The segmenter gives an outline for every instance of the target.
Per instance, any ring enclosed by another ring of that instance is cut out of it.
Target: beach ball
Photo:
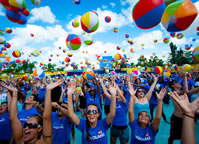
[[[162,74],[164,78],[169,78],[171,76],[171,72],[168,70],[167,70],[162,73],[164,74]]]
[[[173,64],[171,67],[172,69],[177,70],[178,69],[178,65],[177,64]]]
[[[22,12],[25,16],[29,16],[30,14],[30,12],[28,8],[24,9],[26,10],[22,10],[24,11]]]
[[[175,36],[176,38],[176,33],[174,32],[172,32],[171,31],[170,36],[174,38]]]
[[[186,50],[190,50],[192,48],[187,44],[186,43],[185,48]]]
[[[75,28],[79,27],[79,21],[78,20],[74,20],[72,23],[72,26]]]
[[[0,36],[0,44],[2,44],[6,43],[6,39],[4,37]]]
[[[130,50],[131,53],[134,53],[134,49],[132,47]]]
[[[74,34],[68,34],[68,35],[66,39],[66,46],[71,50],[78,50],[81,46],[81,41],[80,37]]]
[[[77,93],[80,93],[81,91],[81,87],[77,87],[76,90]]]
[[[125,38],[129,38],[129,34],[125,34]]]
[[[0,76],[4,79],[5,78],[7,78],[7,74],[5,73]]]
[[[99,19],[98,15],[95,11],[91,11],[86,13],[81,17],[81,26],[84,31],[88,33],[90,33],[94,32],[98,29],[99,23]]]
[[[116,26],[113,30],[116,34],[119,30]]]
[[[182,67],[182,70],[185,72],[190,72],[192,70],[192,66],[188,64],[184,64]]]
[[[34,50],[31,54],[36,57],[40,55],[40,51],[36,50]]]
[[[166,70],[169,68],[167,66],[163,66],[163,69]]]
[[[132,77],[135,79],[137,79],[141,74],[139,70],[135,70],[133,71],[132,72]]]
[[[189,0],[180,0],[182,1],[177,1],[168,5],[164,12],[162,16],[161,22],[164,28],[169,32],[177,32],[186,30],[192,23],[195,19],[197,17],[198,11],[195,5]]]
[[[110,16],[106,16],[105,19],[106,24],[107,23],[111,22],[111,17]]]
[[[111,74],[114,75],[116,74],[115,71],[112,71]]]
[[[192,56],[193,60],[194,60],[199,63],[199,46],[197,46],[192,52]]]
[[[5,30],[8,34],[12,33],[12,29],[10,28],[6,28]]]
[[[20,63],[22,61],[20,59],[16,59],[16,63]]]
[[[132,73],[132,69],[128,68],[127,69],[127,73],[130,74]]]
[[[23,25],[27,23],[27,17],[26,16],[22,14],[21,17],[21,19],[16,23],[21,24]]]
[[[107,73],[109,73],[109,69],[105,69],[105,73],[109,74]]]
[[[77,5],[81,4],[80,3],[80,0],[73,0],[73,3]]]
[[[10,76],[11,79],[15,77],[12,73]]]
[[[98,56],[97,59],[98,61],[102,61],[102,57],[100,56]]]
[[[93,42],[93,38],[89,36],[86,36],[84,39],[84,44],[87,45],[91,45]]]
[[[9,43],[4,43],[4,47],[9,48],[11,47],[11,44]]]
[[[116,53],[114,57],[116,58],[114,59],[120,60],[122,58],[121,54],[117,53]]]
[[[181,39],[185,36],[181,33],[178,33],[176,36],[177,39]]]
[[[132,11],[132,16],[134,20],[134,21],[137,26],[138,27],[142,29],[149,29],[155,26],[160,23],[162,15],[163,14],[166,7],[164,0],[139,0],[135,6],[134,7]]]
[[[26,8],[26,4],[25,0],[9,0],[9,4],[11,8],[17,12],[20,10],[21,10]]]
[[[162,67],[159,66],[155,66],[153,70],[154,73],[158,74],[162,74],[163,70]]]
[[[40,79],[45,77],[45,74],[43,70],[44,69],[38,68],[33,71],[33,76]]]
[[[117,46],[116,49],[119,50],[122,48],[119,46]]]
[[[157,40],[154,40],[154,43],[157,43]]]
[[[32,4],[36,5],[36,6],[40,5],[41,1],[42,0],[31,0]]]
[[[93,79],[95,75],[92,69],[88,68],[87,68],[83,71],[82,75],[84,79],[88,80],[92,80]]]
[[[68,57],[66,57],[65,60],[66,63],[70,62],[70,58]]]
[[[68,56],[71,57],[74,55],[71,53],[69,53]]]
[[[18,50],[14,50],[16,51],[13,51],[12,55],[17,58],[21,56],[21,54]]]
[[[163,40],[164,44],[168,44],[170,41],[170,39],[168,38],[164,38]]]
[[[6,33],[2,30],[0,30],[0,35],[4,35]]]

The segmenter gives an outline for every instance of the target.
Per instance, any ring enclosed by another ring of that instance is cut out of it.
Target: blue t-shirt
[[[0,114],[0,140],[6,140],[10,141],[10,140],[12,136],[12,132],[10,123],[9,118],[9,113],[8,112],[4,114]]]
[[[125,98],[128,103],[130,100],[130,94],[128,90],[128,86],[125,84],[124,83],[123,90],[124,92],[125,90]]]
[[[107,125],[106,120],[107,119],[98,120],[97,122],[97,126],[94,128],[89,127],[89,130],[88,130],[90,137],[90,141],[87,141],[86,135],[87,137],[86,124],[86,120],[84,120],[80,119],[80,122],[78,126],[77,127],[82,133],[82,144],[106,144],[108,143],[107,139],[107,135],[106,132],[110,126],[111,125]]]
[[[129,124],[131,129],[131,144],[155,144],[155,137],[158,131],[156,131],[152,128],[152,124],[151,124],[144,129],[140,128],[137,121],[135,119],[133,122]]]
[[[127,116],[128,106],[128,102],[125,103],[125,104],[121,101],[117,102],[119,101],[116,101],[116,113],[114,118],[112,122],[113,125],[118,126],[126,126],[127,124],[127,118],[126,114]]]
[[[193,88],[191,87],[195,85],[195,81],[193,79],[189,79],[187,80],[188,86],[188,90],[189,90]]]
[[[39,114],[36,109],[35,107],[30,108],[32,109],[27,110],[23,109],[22,111],[18,113],[18,118],[22,124],[23,127],[24,123],[28,120],[28,118],[32,116],[32,115]]]
[[[39,85],[39,92],[38,96],[39,100],[44,101],[45,97],[46,89],[45,85],[42,89]]]
[[[70,141],[70,136],[72,125],[74,123],[67,121],[69,120],[65,117],[64,117],[61,119],[59,119],[57,114],[56,112],[52,112],[52,120],[53,136],[53,144],[65,144]]]

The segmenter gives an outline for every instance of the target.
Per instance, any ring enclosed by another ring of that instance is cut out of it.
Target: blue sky
[[[86,59],[98,68],[96,54],[103,56],[114,56],[115,53],[125,54],[132,59],[129,61],[135,62],[140,55],[143,54],[148,58],[154,53],[159,57],[165,56],[164,60],[166,60],[170,51],[168,44],[164,44],[162,40],[167,37],[180,48],[184,49],[185,44],[193,44],[192,49],[199,45],[199,36],[196,35],[196,28],[199,21],[199,15],[187,30],[181,32],[186,36],[180,40],[170,37],[168,33],[160,24],[151,29],[145,30],[138,28],[133,21],[132,16],[132,9],[138,0],[81,0],[80,5],[75,5],[72,0],[43,0],[39,6],[33,5],[30,0],[26,0],[27,6],[31,13],[28,17],[28,23],[25,25],[20,25],[9,21],[5,15],[5,9],[0,5],[0,29],[5,30],[6,26],[12,28],[13,32],[10,34],[6,34],[3,36],[12,46],[8,51],[8,56],[12,55],[13,50],[19,50],[24,53],[19,59],[30,59],[30,61],[35,61],[47,63],[49,58],[52,58],[52,63],[56,63],[59,67],[60,63],[59,62],[64,60],[69,52],[73,52],[73,56],[70,61],[80,65],[81,60],[83,63]],[[82,35],[81,25],[79,28],[72,28],[72,21],[76,19],[80,21],[81,16],[85,13],[94,10],[99,14],[99,27],[97,31],[91,34],[85,34],[93,37],[94,43],[89,46],[84,45],[83,42],[85,35]],[[65,43],[67,35],[73,33],[79,35],[82,41],[82,45],[80,49],[76,51],[69,51]],[[37,49],[43,52],[37,57],[29,56],[31,52]],[[125,36],[125,34],[129,34],[130,38],[134,41],[134,45],[129,45]],[[111,23],[105,23],[104,18],[106,15],[111,17]],[[116,33],[113,32],[113,27],[118,27],[120,32]],[[193,0],[196,6],[199,11],[199,3],[197,0]],[[116,46],[121,46],[124,51],[120,50],[121,51],[116,50]],[[130,54],[130,48],[133,48],[135,52]],[[33,37],[29,36],[32,32],[35,36]],[[158,42],[154,44],[153,40],[158,40]],[[195,38],[195,43],[191,40]],[[65,49],[66,53],[61,52]],[[144,43],[144,47],[140,45]],[[61,50],[57,49],[60,47],[62,48]],[[107,50],[107,54],[103,52]],[[49,56],[53,53],[53,57]],[[71,69],[69,66],[67,69]],[[87,52],[87,54],[82,52]]]

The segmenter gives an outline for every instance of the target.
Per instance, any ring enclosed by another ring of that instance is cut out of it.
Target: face
[[[100,114],[97,107],[94,105],[89,105],[87,108],[87,118],[90,123],[93,123],[97,121],[99,116],[100,116]]]
[[[28,126],[27,127],[25,123],[24,126],[24,142],[28,142],[33,140],[38,138],[37,137],[39,133],[39,131],[40,133],[42,129],[41,125],[39,128],[38,121],[36,118],[32,117],[31,117],[26,121],[28,122],[26,122]]]
[[[139,97],[140,98],[145,96],[144,91],[143,89],[138,89],[137,92],[137,97]]]
[[[148,125],[150,122],[150,118],[147,112],[140,112],[138,117],[138,121],[139,123]]]
[[[34,96],[29,96],[25,101],[24,103],[27,104],[32,104],[34,100]]]
[[[118,92],[116,94],[116,99],[117,101],[121,101],[122,100]]]
[[[89,91],[90,95],[93,96],[95,95],[95,88],[91,88]]]
[[[182,87],[180,83],[179,82],[175,82],[173,85],[174,89],[176,88],[177,89],[181,89]]]
[[[136,82],[138,84],[141,82],[140,79],[137,79]]]
[[[8,108],[7,103],[2,103],[4,104],[0,105],[0,114],[4,114],[4,113],[8,112]]]

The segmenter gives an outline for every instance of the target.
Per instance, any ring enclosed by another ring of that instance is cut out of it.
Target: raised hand
[[[109,89],[108,89],[112,96],[116,96],[117,88],[115,81],[114,83],[109,85]]]
[[[167,88],[163,88],[165,89],[160,89],[162,90],[158,93],[156,92],[157,99],[159,100],[163,100],[163,99],[167,92]]]
[[[76,86],[75,82],[71,81],[73,82],[70,82],[68,87],[67,90],[67,95],[70,96],[73,94],[74,94],[75,90],[76,90]]]
[[[8,87],[4,82],[1,82],[1,85],[9,91],[13,92],[17,92],[17,89],[14,87],[13,86],[11,83]]]
[[[189,114],[189,113],[193,113],[194,114],[199,108],[199,97],[191,103],[189,102],[187,94],[185,92],[183,96],[179,96],[176,92],[171,92],[171,96],[174,101],[177,102],[177,103],[181,108],[183,112]]]
[[[64,79],[61,79],[55,82],[53,82],[47,85],[46,89],[51,90],[60,85],[64,82]]]
[[[57,102],[51,102],[51,103],[54,108],[58,108],[58,106]]]
[[[137,90],[133,90],[135,89],[131,86],[129,86],[128,90],[131,96],[135,96]]]

